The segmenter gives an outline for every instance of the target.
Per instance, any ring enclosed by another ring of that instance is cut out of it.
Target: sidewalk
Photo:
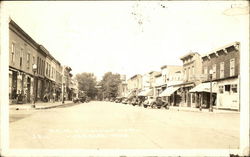
[[[200,109],[199,108],[187,107],[186,107],[170,106],[169,109],[175,111],[181,111],[194,112],[209,112],[209,109],[205,108],[204,108],[200,111]],[[214,108],[212,113],[238,113],[238,114],[241,112],[233,110],[228,110],[218,109]]]
[[[36,110],[41,109],[45,109],[54,108],[62,105],[69,104],[74,103],[71,101],[65,101],[64,104],[62,104],[62,102],[37,102],[35,104],[35,108],[32,107],[33,104],[32,103],[26,104],[13,104],[9,106],[9,109],[19,110],[26,109],[26,110],[29,109]]]

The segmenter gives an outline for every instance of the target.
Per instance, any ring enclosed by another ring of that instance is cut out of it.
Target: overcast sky
[[[241,41],[245,39],[245,34],[248,27],[248,19],[249,15],[241,15],[241,13],[231,14],[230,8],[242,8],[247,5],[247,1],[237,2],[236,1],[228,2],[224,1],[220,2],[216,1],[187,2],[181,1],[167,2],[154,2],[150,1],[140,2],[126,2],[118,1],[98,2],[90,1],[82,2],[78,1],[70,2],[63,1],[27,2],[11,2],[9,1],[5,3],[11,17],[18,25],[36,41],[44,46],[61,64],[71,66],[73,74],[84,72],[92,72],[100,78],[106,72],[110,71],[115,73],[126,74],[127,78],[138,73],[142,74],[154,70],[160,71],[160,67],[164,65],[183,65],[179,58],[189,52],[192,51],[204,54],[216,48],[235,41]]]

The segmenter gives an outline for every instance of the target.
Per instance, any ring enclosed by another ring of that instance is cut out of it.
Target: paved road
[[[195,148],[204,149],[208,148],[219,149],[238,148],[239,144],[239,113],[209,113],[173,111],[162,109],[152,109],[109,102],[91,102],[67,107],[32,111],[11,111],[11,115],[23,114],[25,118],[13,120],[10,124],[10,147],[15,148],[64,149],[70,148],[83,149],[172,149],[190,149]]]

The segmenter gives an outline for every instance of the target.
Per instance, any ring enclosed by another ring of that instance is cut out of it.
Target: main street
[[[179,149],[207,149],[234,149],[239,147],[239,113],[221,113],[195,112],[176,111],[163,109],[152,109],[118,103],[93,101],[92,102],[43,110],[11,110],[10,137],[10,148],[14,148],[63,149],[71,148],[82,149]],[[12,119],[14,115],[25,115],[21,118]]]

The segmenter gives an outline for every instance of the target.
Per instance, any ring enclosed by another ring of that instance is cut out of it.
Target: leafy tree
[[[101,87],[101,91],[103,92],[104,97],[109,98],[113,97],[117,97],[118,95],[119,86],[121,82],[120,78],[120,74],[113,74],[112,72],[108,72],[106,73],[105,73],[100,83]]]
[[[78,74],[77,73],[76,78],[78,82],[78,88],[86,93],[86,95],[92,98],[94,98],[97,94],[97,89],[95,87],[97,83],[96,78],[93,73],[89,73],[83,72],[85,73]]]

